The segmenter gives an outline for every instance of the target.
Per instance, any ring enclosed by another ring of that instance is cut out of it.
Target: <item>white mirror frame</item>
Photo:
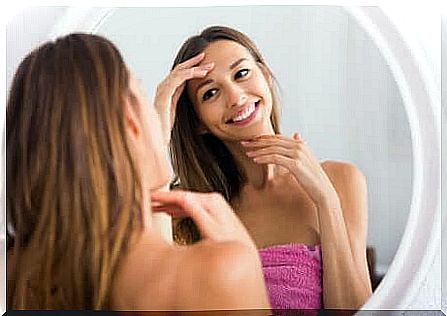
[[[441,108],[438,90],[429,74],[426,63],[417,47],[395,26],[382,9],[375,7],[344,7],[348,14],[355,19],[376,45],[390,68],[401,94],[409,120],[412,140],[413,159],[413,192],[410,211],[404,234],[397,252],[384,278],[372,296],[362,308],[368,310],[393,309],[403,310],[412,302],[426,277],[436,254],[440,252],[441,228],[441,202],[440,173],[441,159],[440,142],[441,138],[439,113]],[[68,8],[66,13],[56,24],[49,37],[52,39],[75,31],[95,33],[108,16],[114,13],[115,8]]]

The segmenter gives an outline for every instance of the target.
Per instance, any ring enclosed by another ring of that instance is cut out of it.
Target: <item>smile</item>
[[[258,109],[259,101],[252,103],[243,110],[239,112],[229,120],[226,122],[227,124],[244,125],[250,122],[256,115],[257,109]]]

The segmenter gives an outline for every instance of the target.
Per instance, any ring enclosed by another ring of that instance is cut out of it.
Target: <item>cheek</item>
[[[196,114],[200,121],[204,126],[208,128],[220,122],[220,116],[219,112],[216,108],[215,104],[212,105],[213,108],[207,104],[208,105],[200,105],[195,107]]]
[[[267,81],[263,78],[263,79],[258,81],[257,84],[257,90],[261,92],[262,90],[262,95],[263,95],[266,102],[268,106],[271,106],[273,98],[272,91],[271,87],[270,86]]]

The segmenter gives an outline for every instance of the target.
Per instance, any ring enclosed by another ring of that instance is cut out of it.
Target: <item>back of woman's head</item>
[[[142,226],[140,202],[137,197],[140,186],[126,139],[123,116],[123,100],[128,94],[128,71],[119,52],[111,42],[99,36],[84,34],[71,34],[41,46],[29,54],[21,63],[14,77],[7,104],[7,191],[6,195],[8,238],[8,309],[99,309],[108,307],[112,277],[132,230]]]
[[[219,192],[229,201],[238,196],[244,179],[231,154],[222,141],[210,133],[203,134],[199,132],[200,121],[186,88],[184,90],[177,105],[171,140],[171,159],[173,163],[173,168],[178,178],[178,186],[186,189],[203,192]],[[274,77],[256,45],[244,34],[234,29],[223,26],[213,26],[205,29],[198,35],[190,37],[181,47],[176,57],[172,68],[181,63],[204,51],[211,43],[222,40],[227,40],[235,42],[246,48],[256,62],[263,65],[269,72],[273,80],[271,90],[273,102],[272,107],[271,122],[275,133],[279,133],[279,107]],[[194,223],[188,218],[179,221],[175,229],[175,239],[181,243],[190,243],[199,239]]]

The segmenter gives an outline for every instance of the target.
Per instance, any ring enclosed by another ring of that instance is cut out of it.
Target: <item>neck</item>
[[[154,213],[151,211],[152,230],[158,233],[164,240],[170,244],[173,244],[172,217],[165,213]],[[169,191],[169,182],[161,186],[156,189],[158,191],[165,191],[165,192]]]
[[[273,179],[277,171],[277,166],[270,164],[259,164],[254,162],[251,158],[246,155],[247,149],[242,146],[238,140],[233,142],[225,142],[225,143],[235,160],[237,165],[241,171],[243,175],[246,184],[252,185],[254,188],[259,189],[265,188],[269,182]]]
[[[145,231],[149,231],[158,235],[164,240],[171,244],[173,240],[172,237],[172,229],[171,216],[165,213],[152,213],[150,194],[151,191],[169,191],[169,183],[166,184],[161,186],[154,189],[143,185],[143,188],[148,188],[142,190],[142,206],[142,210],[144,221],[144,225]]]

